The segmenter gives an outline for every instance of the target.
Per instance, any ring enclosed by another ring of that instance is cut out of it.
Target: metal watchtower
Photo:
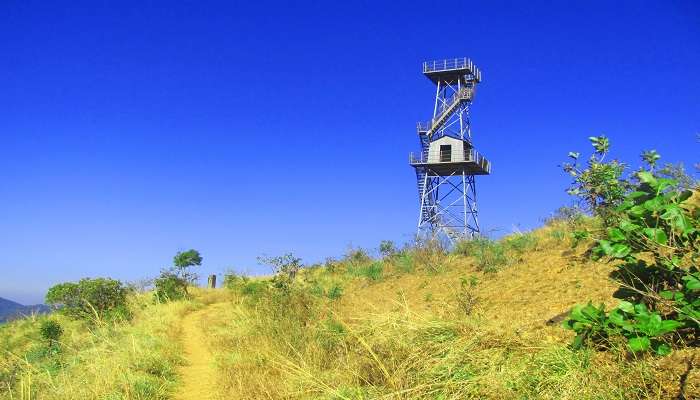
[[[445,236],[452,242],[462,239],[470,239],[480,231],[477,215],[475,175],[490,175],[491,163],[473,148],[470,121],[470,109],[474,98],[476,86],[481,80],[481,71],[467,58],[423,62],[423,74],[437,86],[432,120],[424,123],[418,122],[417,128],[421,149],[419,154],[410,153],[410,163],[415,169],[417,177],[420,206],[418,225],[418,235]]]

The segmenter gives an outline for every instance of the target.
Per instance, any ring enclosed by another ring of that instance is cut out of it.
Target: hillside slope
[[[231,309],[209,316],[212,327],[209,337],[212,350],[218,353],[222,398],[452,399],[479,398],[576,399],[700,398],[700,353],[697,349],[679,350],[669,357],[631,356],[622,345],[605,352],[590,350],[573,351],[569,346],[574,335],[559,326],[563,316],[573,305],[589,301],[613,305],[619,302],[612,296],[618,286],[607,277],[612,270],[609,264],[594,262],[584,255],[585,244],[574,249],[564,226],[555,224],[531,233],[514,235],[493,246],[491,255],[477,247],[467,248],[464,255],[416,250],[377,261],[351,254],[342,261],[304,271],[290,294],[280,295],[276,289],[243,279],[229,281],[233,296]]]
[[[588,259],[585,242],[574,248],[566,224],[555,223],[530,233],[512,235],[497,242],[479,241],[466,244],[449,254],[429,245],[409,247],[380,259],[355,249],[343,258],[303,269],[294,279],[279,277],[251,278],[228,276],[225,289],[193,291],[193,299],[167,303],[155,302],[152,293],[136,294],[130,299],[131,319],[120,321],[74,321],[62,315],[34,316],[0,326],[0,399],[206,399],[680,399],[700,398],[700,349],[677,349],[669,356],[631,355],[622,344],[613,343],[604,351],[593,349],[571,350],[572,333],[559,327],[564,314],[575,304],[589,301],[614,305],[617,285],[608,278],[613,266]],[[46,317],[58,321],[65,330],[58,350],[47,349],[37,329]]]

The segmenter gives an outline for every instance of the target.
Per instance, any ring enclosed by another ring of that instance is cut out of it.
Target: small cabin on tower
[[[420,159],[411,154],[411,163],[414,167],[421,166],[428,168],[434,173],[438,175],[451,175],[455,174],[460,175],[463,173],[470,175],[489,175],[491,168],[490,162],[478,153],[474,148],[469,140],[456,138],[451,136],[443,136],[428,142],[427,151],[420,155]]]

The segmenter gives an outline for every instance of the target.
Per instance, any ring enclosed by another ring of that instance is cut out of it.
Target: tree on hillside
[[[177,253],[173,259],[173,266],[172,272],[184,282],[185,286],[185,290],[187,293],[187,285],[194,283],[198,277],[197,273],[190,268],[200,266],[203,259],[200,253],[196,249],[191,249],[186,251]]]
[[[197,273],[191,267],[201,266],[203,260],[201,255],[195,248],[190,250],[178,252],[173,259],[173,266],[162,270],[160,276],[154,280],[155,291],[154,295],[157,301],[161,302],[177,300],[185,298],[189,295],[188,290],[189,285],[195,283],[198,277]]]

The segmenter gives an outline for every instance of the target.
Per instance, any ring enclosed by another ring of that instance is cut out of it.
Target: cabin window
[[[451,162],[452,145],[440,145],[440,162]]]

